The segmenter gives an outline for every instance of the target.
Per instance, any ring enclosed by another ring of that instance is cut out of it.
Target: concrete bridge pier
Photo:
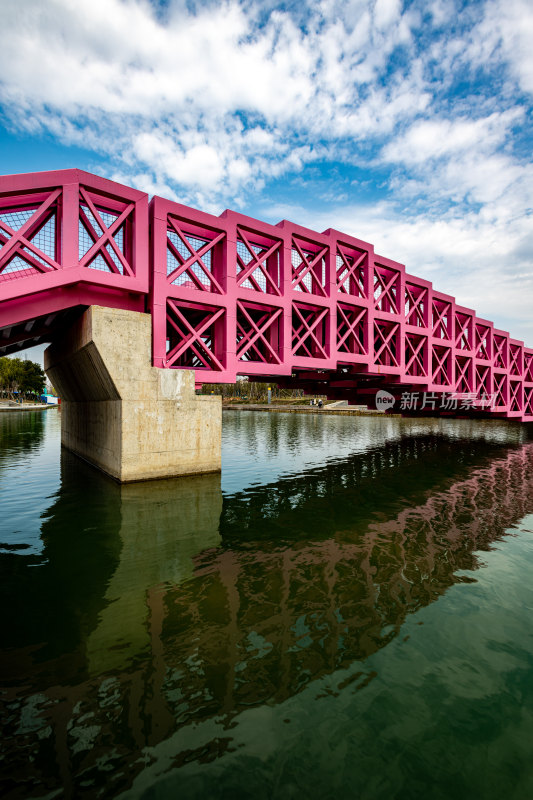
[[[62,445],[122,483],[219,471],[221,467],[221,397],[195,396],[194,372],[190,370],[169,370],[152,367],[152,344],[151,319],[149,315],[133,311],[91,306],[61,338],[48,347],[45,353],[45,371],[61,397],[62,409],[61,429]]]

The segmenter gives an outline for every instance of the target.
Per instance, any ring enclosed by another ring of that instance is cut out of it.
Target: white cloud
[[[421,216],[408,218],[400,214],[387,202],[374,205],[342,205],[322,213],[311,212],[305,206],[275,205],[263,209],[264,215],[274,222],[282,218],[291,219],[319,231],[332,227],[331,220],[335,219],[335,228],[374,244],[376,253],[405,264],[408,272],[431,281],[436,290],[455,296],[461,304],[474,309],[479,316],[493,320],[497,326],[511,331],[512,336],[533,344],[533,320],[531,314],[531,303],[533,295],[533,265],[531,261],[533,238],[530,218],[511,219],[503,217],[497,222],[472,212],[463,217],[450,213],[433,221]]]
[[[523,109],[514,109],[477,119],[462,118],[449,120],[436,118],[416,121],[404,135],[389,142],[381,154],[384,160],[411,165],[425,164],[430,159],[452,156],[456,157],[465,153],[488,154],[505,142],[510,128],[523,114]]]
[[[254,10],[233,0],[200,8],[196,13],[185,11],[182,4],[171,4],[163,22],[148,3],[137,0],[78,1],[68,0],[27,0],[23,5],[8,5],[3,16],[4,46],[0,52],[1,100],[14,125],[27,129],[51,130],[69,144],[97,140],[93,146],[118,158],[137,158],[140,166],[177,183],[204,191],[209,172],[211,191],[222,192],[244,186],[252,174],[256,175],[264,157],[276,159],[278,172],[301,168],[305,144],[295,144],[294,137],[333,140],[349,136],[361,138],[373,132],[391,130],[398,119],[408,118],[427,106],[428,95],[408,77],[380,88],[371,85],[396,46],[409,42],[411,17],[401,15],[397,0],[378,0],[371,14],[364,1],[347,4],[327,3],[309,9],[304,33],[290,13],[273,9],[263,25],[257,25]],[[238,115],[244,114],[259,121],[252,131],[244,132]],[[168,167],[161,166],[162,146]],[[241,164],[243,158],[251,162],[247,170]]]
[[[394,187],[399,196],[437,199],[457,203],[473,203],[482,207],[482,214],[499,219],[502,215],[512,217],[525,211],[533,205],[533,169],[531,164],[524,163],[507,152],[505,146],[512,138],[511,130],[524,116],[523,109],[518,108],[473,120],[461,118],[453,120],[434,119],[417,121],[401,136],[387,144],[379,156],[382,161],[398,165],[403,171],[395,178]]]
[[[489,58],[493,60],[498,59],[502,64],[507,65],[512,75],[517,79],[521,89],[529,94],[533,94],[533,10],[529,0],[494,0],[486,4],[484,18],[474,35],[469,55],[479,63]]]
[[[150,162],[153,158],[159,163],[164,164],[164,172],[170,179],[183,184],[207,188],[221,179],[223,172],[223,166],[221,158],[216,150],[206,143],[198,143],[183,151],[179,151],[170,137],[153,132],[139,134],[132,142],[135,154],[141,162]]]
[[[416,0],[408,6],[397,0],[330,0],[281,8],[275,0],[190,3],[173,0],[159,12],[146,0],[27,0],[3,5],[0,59],[0,96],[4,117],[12,129],[36,136],[43,134],[100,153],[110,177],[217,213],[228,205],[238,205],[253,214],[261,191],[283,193],[282,178],[291,178],[283,203],[299,189],[306,204],[290,209],[300,222],[344,229],[375,242],[384,254],[406,262],[409,270],[434,277],[436,284],[487,316],[521,315],[523,330],[528,329],[532,262],[530,230],[533,188],[527,94],[533,92],[533,6],[525,0],[493,0],[460,6],[453,0]],[[338,206],[334,198],[349,197]]]
[[[401,6],[399,0],[376,0],[374,11],[374,21],[377,28],[381,30],[389,28],[391,24],[399,19],[401,10]]]

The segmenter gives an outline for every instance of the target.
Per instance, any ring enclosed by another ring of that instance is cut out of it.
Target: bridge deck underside
[[[0,178],[0,354],[53,338],[79,307],[96,304],[150,312],[153,319],[153,365],[168,369],[195,369],[197,383],[233,383],[239,374],[367,402],[379,388],[386,388],[408,405],[408,395],[459,395],[471,410],[533,422],[533,350],[433,287],[431,283],[406,272],[404,265],[375,253],[373,245],[333,229],[319,233],[284,220],[274,226],[227,210],[217,217],[155,196],[149,205],[146,194],[77,170]]]
[[[66,331],[85,308],[81,306],[42,315],[0,328],[0,356],[5,356],[41,344],[51,343],[56,336],[61,336],[62,332]]]

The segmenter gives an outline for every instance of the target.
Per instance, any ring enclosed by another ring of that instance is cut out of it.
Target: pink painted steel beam
[[[63,309],[96,304],[150,311],[153,323],[153,361],[157,367],[195,369],[197,382],[233,382],[238,374],[280,380],[307,375],[339,386],[384,385],[394,392],[452,392],[493,401],[490,410],[494,415],[533,422],[533,350],[448,296],[435,290],[431,283],[407,273],[402,264],[376,254],[372,245],[331,228],[319,234],[285,220],[274,226],[228,210],[218,217],[155,196],[149,205],[146,193],[76,170],[0,177],[0,336],[11,342],[13,327]]]

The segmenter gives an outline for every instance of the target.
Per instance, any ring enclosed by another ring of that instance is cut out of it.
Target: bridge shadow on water
[[[340,676],[326,691],[362,690],[376,675],[363,669],[364,661],[397,638],[407,617],[440,598],[454,583],[475,580],[460,573],[480,566],[480,552],[488,550],[512,525],[533,510],[533,443],[514,444],[444,438],[432,433],[392,441],[365,453],[223,496],[218,475],[126,486],[116,485],[68,453],[61,455],[61,486],[42,519],[43,550],[40,556],[0,553],[2,607],[14,609],[5,626],[2,666],[5,761],[10,766],[3,796],[25,797],[44,787],[48,793],[63,787],[66,796],[93,796],[105,782],[107,797],[127,789],[148,763],[166,762],[165,743],[173,742],[169,766],[211,761],[231,750],[233,721],[246,710],[274,708],[326,676]]]

